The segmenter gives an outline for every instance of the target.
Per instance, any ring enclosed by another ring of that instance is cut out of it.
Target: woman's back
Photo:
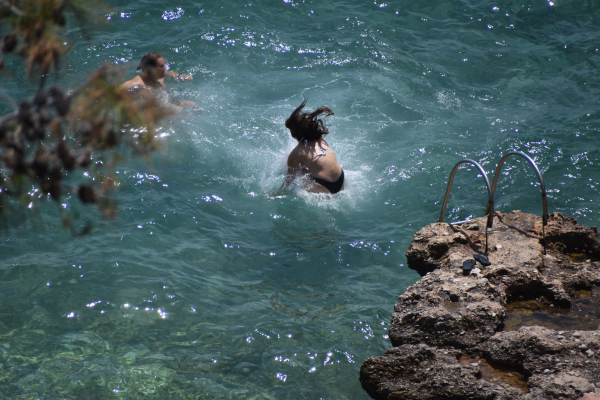
[[[310,113],[300,113],[306,102],[306,99],[292,114],[286,121],[286,125],[294,138],[298,141],[298,145],[293,149],[288,158],[288,176],[285,181],[289,183],[298,174],[310,175],[311,180],[305,189],[313,192],[326,193],[336,193],[344,188],[344,173],[331,148],[323,137],[328,131],[321,120],[315,117],[321,114],[334,115],[330,108],[322,107]]]

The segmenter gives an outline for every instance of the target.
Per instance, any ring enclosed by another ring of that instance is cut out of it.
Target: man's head
[[[137,69],[141,69],[143,73],[148,74],[154,79],[158,80],[165,77],[166,65],[161,55],[157,52],[149,52],[143,56]]]

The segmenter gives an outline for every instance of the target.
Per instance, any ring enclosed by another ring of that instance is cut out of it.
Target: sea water
[[[72,46],[54,80],[73,90],[105,61],[123,67],[123,79],[133,79],[142,54],[160,51],[171,70],[192,75],[193,82],[166,81],[172,96],[197,102],[203,111],[187,110],[162,122],[159,131],[160,149],[149,162],[133,158],[118,163],[117,219],[105,221],[93,206],[80,205],[73,193],[64,197],[56,208],[53,202],[13,203],[0,232],[0,393],[7,398],[250,399],[367,399],[358,379],[360,365],[367,357],[382,355],[390,345],[387,334],[395,300],[420,277],[407,266],[405,253],[416,230],[438,220],[450,171],[464,157],[479,162],[492,180],[496,164],[508,151],[523,151],[536,162],[546,182],[549,212],[558,211],[587,225],[597,225],[599,208],[600,9],[590,0],[474,0],[364,1],[230,0],[211,2],[144,0],[92,9],[103,23],[80,26],[71,17],[65,41]],[[311,194],[294,185],[275,198],[269,195],[282,185],[287,155],[295,145],[283,122],[306,97],[308,109],[326,105],[336,114],[325,119],[330,132],[327,138],[346,174],[346,190],[333,196]],[[496,210],[542,213],[540,186],[534,170],[524,159],[509,158],[499,179],[495,200]],[[464,167],[456,174],[445,221],[456,221],[483,216],[488,197],[484,182],[476,168]],[[0,89],[18,101],[35,90],[22,72],[1,76]],[[61,226],[60,209],[96,225],[92,234],[80,238]]]

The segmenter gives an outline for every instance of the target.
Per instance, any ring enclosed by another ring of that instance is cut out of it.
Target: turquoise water
[[[119,164],[118,219],[106,221],[96,210],[65,197],[60,206],[96,225],[93,234],[77,238],[62,228],[58,210],[51,202],[37,203],[33,209],[13,205],[9,219],[0,231],[0,393],[7,398],[100,398],[367,399],[358,382],[359,367],[366,357],[380,355],[390,346],[386,333],[397,296],[419,277],[407,267],[404,255],[416,230],[438,219],[449,172],[464,156],[480,162],[492,179],[496,163],[509,151],[520,150],[534,158],[545,178],[549,212],[558,211],[588,225],[598,225],[599,180],[600,8],[590,1],[413,1],[263,1],[181,2],[172,6],[153,0],[123,5],[116,3],[98,13],[108,24],[87,26],[86,32],[72,23],[67,35],[74,44],[56,80],[73,89],[105,60],[123,67],[123,79],[133,78],[139,58],[148,51],[160,51],[172,70],[193,75],[193,82],[168,82],[172,95],[198,102],[204,112],[187,111],[164,122],[160,130],[162,147],[150,164],[134,159]],[[327,105],[336,113],[328,118],[329,142],[346,173],[346,191],[334,196],[317,196],[293,187],[277,199],[266,195],[282,184],[286,157],[295,144],[282,123],[305,96],[310,108]],[[536,175],[529,165],[514,158],[508,160],[496,192],[496,208],[507,213],[514,209],[541,214],[541,200]],[[445,220],[456,221],[484,215],[487,198],[482,180],[471,167],[457,173]],[[33,92],[25,76],[17,75],[0,80],[0,89],[18,99]]]

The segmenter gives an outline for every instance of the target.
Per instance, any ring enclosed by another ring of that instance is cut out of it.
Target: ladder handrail
[[[489,181],[486,174],[481,165],[474,161],[470,159],[463,159],[455,165],[449,177],[446,193],[440,216],[438,222],[443,222],[444,217],[447,204],[451,188],[453,182],[454,176],[459,166],[465,163],[469,163],[473,165],[478,168],[484,179],[487,187],[488,193],[488,208],[491,207],[492,211],[491,215],[493,215],[493,193],[490,187]],[[488,227],[491,227],[491,222],[488,217]]]
[[[454,177],[455,174],[459,166],[465,163],[469,163],[473,165],[478,168],[483,177],[485,181],[488,192],[488,209],[491,208],[492,212],[488,214],[488,220],[487,220],[485,236],[486,237],[485,252],[486,256],[488,253],[488,228],[492,228],[493,216],[493,193],[490,187],[489,181],[486,174],[481,165],[474,161],[470,159],[463,159],[455,165],[449,177],[448,182],[446,193],[440,216],[438,223],[439,222],[443,222],[445,211],[449,197],[450,192]]]
[[[510,157],[514,155],[518,155],[526,159],[534,168],[539,180],[541,187],[541,193],[543,205],[543,213],[542,218],[543,226],[546,226],[548,221],[547,203],[547,199],[545,185],[541,174],[537,166],[533,160],[529,156],[524,153],[519,151],[515,151],[507,154],[502,158],[498,164],[496,169],[492,186],[491,190],[492,196],[492,200],[495,191],[501,168],[506,160]],[[486,210],[487,215],[490,211],[490,207],[489,204]],[[492,203],[491,213],[493,214],[493,205]]]
[[[523,157],[532,165],[538,177],[540,183],[543,208],[542,223],[542,240],[544,248],[544,254],[546,253],[545,232],[545,227],[548,221],[547,202],[546,188],[541,174],[536,164],[529,156],[522,152],[518,151],[514,151],[507,154],[502,158],[498,164],[496,169],[492,186],[490,187],[489,181],[485,172],[481,166],[476,162],[470,159],[463,159],[455,165],[449,177],[444,201],[438,222],[443,222],[444,216],[448,201],[455,173],[461,164],[469,163],[478,168],[485,180],[488,192],[488,202],[485,213],[488,217],[487,219],[485,236],[486,238],[485,253],[487,256],[488,250],[488,229],[492,228],[494,211],[494,196],[500,171],[506,160],[510,157],[516,155]]]

